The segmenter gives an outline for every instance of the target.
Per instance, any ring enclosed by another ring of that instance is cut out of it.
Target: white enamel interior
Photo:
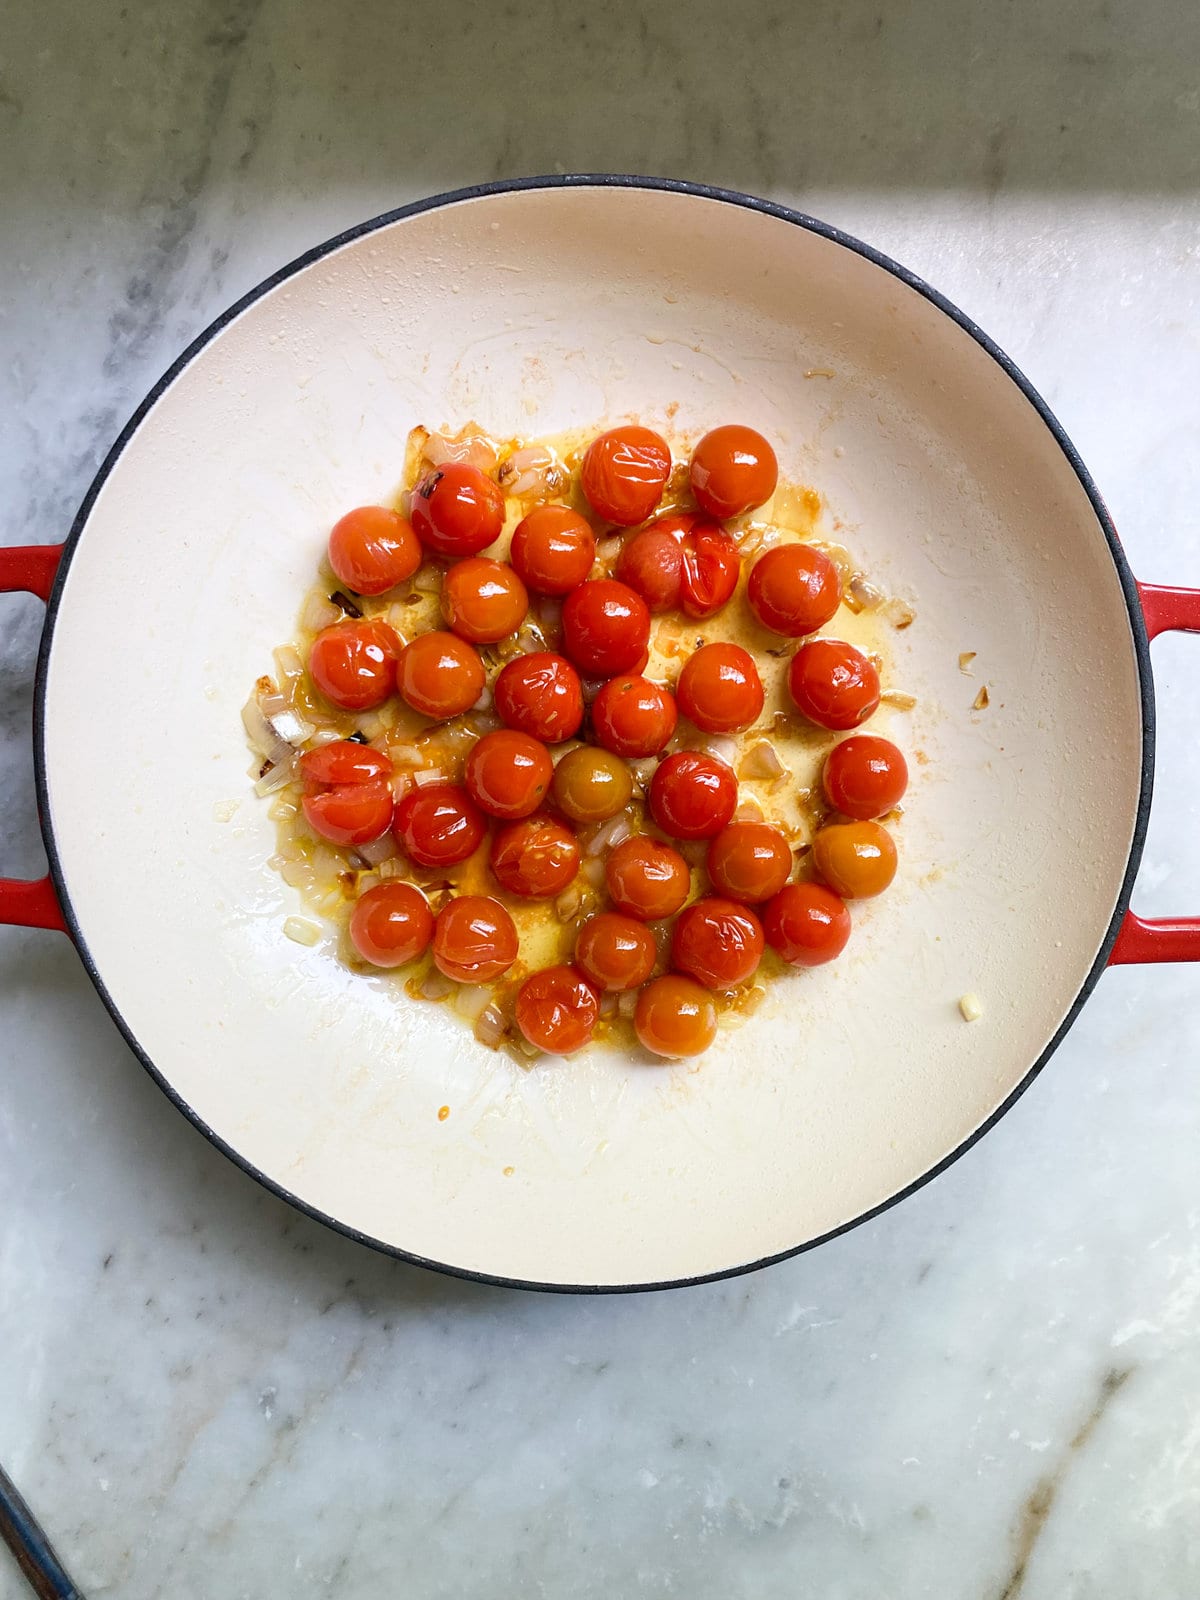
[[[322,257],[246,309],[187,366],[147,415],[99,493],[69,568],[47,665],[45,735],[49,817],[74,911],[100,977],[133,1036],[175,1092],[248,1163],[310,1206],[382,1242],[457,1268],[547,1283],[624,1286],[705,1275],[792,1249],[886,1201],[963,1142],[1018,1084],[1059,1026],[1085,979],[1110,920],[1132,844],[1142,732],[1132,636],[1115,567],[1086,495],[1050,432],[1003,370],[952,320],[880,267],[790,222],[689,194],[590,187],[484,196],[398,221]],[[478,421],[502,437],[624,417],[661,420],[676,401],[675,431],[744,419],[778,440],[783,471],[818,486],[869,571],[917,603],[918,623],[896,637],[895,685],[919,696],[918,709],[892,721],[896,738],[922,752],[899,833],[903,869],[894,892],[857,914],[852,948],[838,965],[782,981],[761,1010],[690,1071],[596,1053],[526,1072],[476,1044],[455,1019],[342,969],[327,945],[306,951],[280,933],[295,898],[266,866],[274,831],[248,786],[239,708],[274,644],[288,637],[330,522],[346,507],[395,491],[408,427]],[[968,1026],[956,1004],[966,990],[981,997],[984,1018]],[[972,679],[958,669],[962,651],[977,652]],[[970,710],[982,682],[992,703]]]

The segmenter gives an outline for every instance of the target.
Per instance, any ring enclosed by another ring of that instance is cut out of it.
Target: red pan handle
[[[1200,961],[1200,918],[1143,919],[1130,910],[1126,913],[1109,959],[1109,965]],[[1200,632],[1200,591],[1148,584],[1138,584],[1147,633],[1150,639],[1169,631]]]
[[[0,924],[46,928],[66,932],[67,928],[50,877],[31,881],[0,878]],[[50,546],[0,547],[0,593],[27,591],[47,602],[64,546]]]

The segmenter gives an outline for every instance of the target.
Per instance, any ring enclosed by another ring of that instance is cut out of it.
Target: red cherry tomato
[[[842,641],[822,637],[806,641],[794,654],[788,667],[788,685],[794,704],[809,720],[822,727],[839,731],[856,727],[877,709],[880,698],[880,681],[875,667],[861,651]]]
[[[387,754],[353,740],[336,740],[305,753],[298,764],[307,784],[328,787],[344,784],[366,783],[378,779],[390,779],[394,765]]]
[[[515,632],[525,617],[528,607],[528,594],[520,577],[507,563],[480,557],[459,561],[449,568],[443,580],[441,602],[443,616],[454,633],[474,643],[495,642]]]
[[[727,603],[735,591],[740,573],[741,557],[737,545],[728,535],[711,523],[699,521],[684,541],[680,591],[680,605],[687,616],[698,619],[712,615]]]
[[[478,468],[466,463],[447,463],[424,479],[413,492],[411,507],[412,525],[422,545],[437,555],[453,558],[476,555],[499,537],[504,522],[504,495],[497,485]]]
[[[690,889],[690,870],[684,857],[671,846],[647,835],[636,835],[623,841],[609,852],[605,865],[606,882],[609,894],[619,911],[644,921],[662,920],[673,915],[683,906]]]
[[[707,862],[710,879],[719,893],[729,899],[749,903],[765,901],[778,893],[786,883],[792,867],[792,854],[786,839],[778,829],[763,823],[743,823],[733,822],[715,837],[709,848]]]
[[[824,788],[831,805],[842,814],[857,820],[871,820],[881,817],[898,805],[907,788],[908,770],[904,756],[893,743],[880,737],[868,735],[855,735],[836,745],[827,758],[824,769]]]
[[[459,784],[434,783],[415,787],[407,792],[395,807],[394,832],[411,859],[424,866],[446,866],[467,859],[482,842],[486,829],[485,820],[467,790]]]
[[[480,808],[492,816],[513,820],[531,814],[547,796],[554,774],[554,766],[544,745],[526,734],[506,728],[484,735],[472,748],[466,760],[464,778],[467,789]]]
[[[887,830],[876,821],[855,821],[827,825],[818,830],[813,840],[812,859],[818,875],[843,899],[874,897],[883,892],[893,880],[897,867],[897,853],[895,844]]]
[[[657,978],[640,991],[637,1002],[634,1023],[639,1041],[648,1051],[666,1058],[692,1057],[701,1053],[714,1041],[717,1025],[716,1009],[710,992],[689,978],[672,973]]]
[[[405,965],[423,954],[432,939],[434,919],[426,898],[411,885],[393,879],[375,886],[360,897],[351,915],[349,931],[351,941],[360,956],[377,967],[390,968]]]
[[[549,818],[533,816],[510,824],[498,830],[493,840],[490,857],[492,870],[500,884],[512,894],[526,898],[545,898],[557,895],[575,878],[580,862],[579,846],[573,833],[564,825]]]
[[[486,676],[482,661],[472,645],[447,632],[435,631],[417,636],[403,650],[397,666],[396,678],[401,697],[415,710],[430,717],[446,719],[463,713],[476,703],[485,687]]]
[[[330,533],[328,551],[330,564],[339,581],[354,593],[372,596],[383,593],[412,576],[421,564],[422,554],[419,542],[410,523],[395,510],[381,506],[364,506],[349,512],[337,522]]]
[[[702,438],[693,453],[690,470],[691,487],[698,504],[712,517],[723,520],[735,517],[765,502],[774,493],[778,475],[777,460],[773,448],[761,434],[745,426],[727,425],[712,430]]]
[[[756,914],[745,905],[714,896],[701,899],[681,912],[672,933],[671,964],[709,989],[730,989],[744,983],[755,971],[761,959],[764,946],[763,929]]]
[[[576,1051],[592,1038],[599,1015],[598,997],[590,984],[574,967],[563,965],[538,970],[526,980],[516,995],[515,1013],[517,1024],[525,1038],[536,1048],[552,1054],[563,1055]]]
[[[846,946],[851,930],[851,919],[844,902],[832,891],[820,884],[807,882],[783,887],[762,911],[766,942],[789,964],[807,967],[821,965],[836,958]]]
[[[450,899],[436,918],[433,944],[434,962],[443,974],[454,981],[472,984],[489,983],[504,974],[516,959],[518,952],[518,935],[512,919],[506,908],[490,896],[461,896]]]
[[[668,743],[676,727],[677,715],[675,700],[667,689],[641,676],[623,675],[611,679],[604,684],[593,703],[591,712],[593,731],[598,742],[613,753],[628,758],[642,758],[656,754]]]
[[[565,594],[586,580],[594,562],[595,540],[590,526],[583,517],[566,506],[548,505],[536,508],[524,517],[513,532],[509,559],[528,589],[534,593],[556,596]]]
[[[679,708],[701,731],[723,733],[743,730],[756,721],[763,709],[764,692],[753,657],[739,645],[718,642],[702,646],[687,659],[681,672],[676,691]]]
[[[303,813],[312,831],[331,842],[343,845],[365,844],[379,838],[391,827],[393,801],[390,783],[378,780],[342,784],[315,794],[305,795],[302,800]]]
[[[615,569],[615,577],[642,597],[651,613],[662,613],[679,605],[683,565],[682,541],[697,520],[691,516],[668,515],[654,521],[628,538],[622,547]]]
[[[582,723],[584,708],[581,682],[575,669],[563,656],[549,652],[534,652],[516,658],[503,668],[494,685],[494,704],[497,713],[507,725],[546,743],[557,743],[573,737]]]
[[[602,579],[583,583],[568,596],[563,609],[564,648],[568,656],[585,675],[596,677],[608,677],[633,670],[648,648],[650,617],[645,601],[623,583]]]
[[[581,475],[583,492],[594,510],[605,520],[623,526],[632,526],[647,519],[658,504],[671,471],[671,454],[666,442],[650,429],[636,426],[625,426],[606,432],[593,441],[584,456]]]
[[[749,575],[747,597],[752,611],[764,627],[788,637],[798,637],[816,632],[835,615],[841,600],[841,581],[836,567],[824,552],[809,544],[787,544],[768,550],[754,562]]]
[[[732,770],[723,762],[701,753],[687,751],[668,756],[655,771],[649,791],[649,805],[654,820],[663,831],[682,839],[711,838],[730,822],[737,803],[737,782]]]
[[[395,662],[402,648],[399,637],[386,622],[361,619],[341,622],[320,631],[313,640],[309,658],[309,672],[318,691],[334,705],[347,710],[373,709],[383,704],[393,692],[395,681]]]
[[[653,936],[642,921],[615,913],[602,913],[590,918],[578,932],[574,959],[584,975],[601,991],[614,992],[639,988],[651,975],[657,956],[656,944]]]

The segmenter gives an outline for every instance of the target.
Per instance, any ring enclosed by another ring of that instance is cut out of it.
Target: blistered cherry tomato
[[[753,657],[737,644],[718,642],[698,648],[685,662],[676,689],[678,706],[697,728],[706,732],[727,733],[747,729],[763,711],[764,692]]]
[[[301,801],[305,818],[313,832],[334,843],[346,845],[364,844],[380,838],[391,825],[393,804],[391,787],[387,780],[341,784],[318,793],[305,795]]]
[[[626,426],[607,431],[591,443],[583,459],[581,478],[583,491],[592,508],[605,520],[623,526],[632,526],[647,519],[658,504],[671,470],[671,454],[666,442],[652,430],[637,426]]]
[[[574,879],[580,864],[579,846],[574,834],[561,823],[546,817],[529,817],[498,830],[493,840],[490,858],[492,870],[500,884],[512,894],[528,898],[544,898],[557,895]]]
[[[528,594],[520,577],[507,563],[481,557],[458,561],[448,569],[443,580],[441,602],[442,615],[454,633],[474,643],[492,643],[514,633],[524,619],[528,608]]]
[[[908,777],[907,763],[901,751],[888,740],[872,735],[855,735],[837,744],[826,759],[823,781],[826,795],[836,810],[855,820],[871,820],[881,817],[898,805],[906,790]]]
[[[599,1015],[599,1003],[595,990],[583,975],[572,966],[562,965],[539,970],[526,979],[518,992],[515,1005],[516,1022],[526,1040],[536,1048],[551,1054],[564,1055],[576,1051],[592,1038]]]
[[[585,745],[570,752],[558,762],[553,774],[553,793],[556,804],[571,821],[582,824],[600,822],[612,817],[630,802],[632,795],[632,777],[624,761],[609,751]]]
[[[411,506],[412,525],[422,545],[437,555],[453,558],[476,555],[495,541],[501,532],[504,518],[504,495],[495,482],[478,468],[466,463],[448,463],[427,476],[413,491]]]
[[[601,991],[616,992],[638,988],[650,977],[657,955],[655,939],[643,922],[625,915],[605,912],[592,917],[580,928],[575,949],[575,960],[587,978]]]
[[[712,615],[727,603],[735,591],[740,573],[741,561],[740,551],[731,537],[711,523],[699,520],[684,540],[679,603],[686,616],[698,619]]]
[[[353,740],[336,740],[307,752],[299,759],[301,773],[307,784],[330,787],[342,784],[355,784],[390,778],[394,769],[389,755]]]
[[[583,583],[568,596],[563,609],[564,648],[568,656],[585,676],[606,677],[634,670],[649,645],[650,616],[644,599],[624,584],[613,580],[601,579]]]
[[[445,866],[464,860],[480,845],[486,830],[485,820],[468,791],[460,784],[434,783],[415,787],[407,792],[395,807],[394,830],[397,838],[412,859],[423,866]]]
[[[381,506],[362,506],[348,513],[337,522],[330,533],[328,551],[330,564],[339,581],[354,593],[372,596],[383,593],[412,576],[421,564],[422,550],[410,522],[393,509]]]
[[[689,978],[671,973],[653,980],[639,993],[634,1018],[635,1031],[642,1045],[653,1053],[666,1058],[692,1057],[701,1053],[714,1041],[717,1025],[716,1009],[710,992]]]
[[[730,822],[737,803],[737,782],[732,770],[723,762],[699,752],[685,751],[669,756],[655,770],[649,792],[649,805],[654,820],[662,830],[680,839],[711,838]]]
[[[675,608],[679,603],[683,563],[682,542],[697,520],[690,515],[667,515],[656,520],[629,537],[622,547],[615,569],[615,577],[643,597],[651,613],[660,613]]]
[[[600,744],[617,755],[635,759],[657,754],[669,741],[676,727],[677,713],[675,699],[667,689],[641,676],[622,675],[605,682],[593,703],[591,711],[593,731]]]
[[[698,504],[711,516],[721,520],[735,517],[765,502],[775,491],[778,474],[776,454],[768,441],[753,429],[739,425],[725,425],[712,430],[701,439],[693,453],[690,469],[691,488]]]
[[[648,835],[636,835],[621,842],[610,851],[605,864],[606,883],[610,897],[621,912],[644,921],[662,920],[675,914],[684,904],[690,889],[690,872],[686,859],[671,846]]]
[[[435,631],[416,636],[402,651],[396,670],[396,680],[400,695],[415,710],[430,717],[445,719],[464,713],[478,700],[485,686],[486,676],[482,661],[473,646],[449,632]]]
[[[402,648],[399,637],[385,621],[362,619],[341,622],[320,631],[313,640],[309,658],[309,672],[318,691],[334,705],[347,710],[371,709],[382,705],[392,693],[395,685],[395,662]]]
[[[574,667],[563,656],[549,652],[534,652],[516,658],[503,668],[494,685],[494,704],[497,713],[506,724],[546,743],[557,743],[573,737],[582,723],[584,708],[580,678]]]
[[[531,814],[545,799],[554,775],[553,763],[543,743],[523,733],[506,728],[484,735],[470,750],[465,764],[464,783],[479,807],[492,816],[505,819],[517,819]]]
[[[411,885],[390,879],[375,886],[360,897],[351,915],[349,933],[352,944],[363,959],[378,967],[391,968],[407,964],[424,953],[433,935],[434,918],[424,895]]]
[[[755,971],[761,959],[764,945],[763,929],[756,914],[745,905],[711,895],[682,910],[673,930],[671,950],[671,965],[710,989],[729,989],[744,983]]]
[[[506,908],[493,898],[481,896],[461,896],[450,899],[436,918],[433,943],[434,962],[443,974],[454,981],[471,984],[485,984],[501,976],[512,964],[518,955],[518,935],[512,919]]]
[[[876,668],[866,656],[850,644],[835,639],[817,638],[804,642],[792,657],[788,670],[788,686],[796,707],[813,723],[831,730],[846,730],[857,726],[877,709],[880,698],[880,683]]]
[[[835,615],[841,600],[841,581],[836,567],[824,552],[811,545],[794,543],[780,546],[767,551],[754,562],[748,579],[747,598],[753,613],[764,627],[788,637],[798,637],[816,632]]]
[[[513,532],[509,559],[528,589],[534,593],[556,596],[565,594],[586,580],[594,562],[595,540],[590,526],[582,516],[563,505],[539,506],[525,516]]]
[[[828,825],[818,830],[813,840],[812,859],[816,870],[824,881],[844,899],[873,897],[883,892],[893,880],[897,867],[897,851],[891,836],[877,821],[855,821]]]
[[[763,823],[733,822],[713,839],[708,852],[707,863],[709,875],[715,889],[728,899],[749,903],[761,902],[777,894],[787,881],[792,865],[792,854],[786,839],[778,829]]]
[[[764,908],[762,916],[765,937],[768,944],[789,964],[808,967],[824,964],[836,958],[846,946],[851,930],[850,915],[842,899],[831,890],[820,884],[807,882],[784,886]]]

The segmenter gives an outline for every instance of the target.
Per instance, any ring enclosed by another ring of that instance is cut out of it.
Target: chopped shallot
[[[700,742],[699,748],[710,756],[728,766],[732,766],[737,757],[738,747],[736,739],[723,735],[710,735]]]
[[[483,1044],[493,1049],[498,1048],[505,1036],[507,1028],[503,1014],[494,1002],[486,1006],[480,1013],[475,1024],[475,1037]]]
[[[613,848],[631,835],[633,831],[629,816],[623,812],[611,818],[603,825],[586,845],[584,853],[588,858],[602,855],[606,851]]]
[[[436,433],[427,433],[420,447],[421,456],[435,468],[451,462],[470,464],[486,474],[495,471],[497,460],[497,452],[493,443],[481,434],[461,434],[453,439]]]
[[[536,494],[548,494],[560,485],[565,475],[553,451],[545,445],[524,446],[515,451],[502,464],[498,473],[498,480],[507,494],[520,498]]]
[[[461,984],[454,999],[454,1009],[467,1020],[475,1021],[491,1001],[491,990],[485,985]]]
[[[774,747],[769,741],[761,740],[753,746],[744,756],[739,767],[739,776],[745,779],[775,780],[783,776],[785,769]]]
[[[336,623],[342,614],[341,609],[329,600],[325,594],[314,591],[307,600],[301,615],[300,622],[302,629],[315,633]]]
[[[290,916],[283,922],[283,931],[286,937],[299,944],[306,946],[314,946],[320,940],[320,927],[310,920],[297,916]]]
[[[373,866],[378,865],[387,860],[396,853],[396,845],[393,836],[390,832],[386,832],[379,838],[358,846],[358,852],[365,862]]]

